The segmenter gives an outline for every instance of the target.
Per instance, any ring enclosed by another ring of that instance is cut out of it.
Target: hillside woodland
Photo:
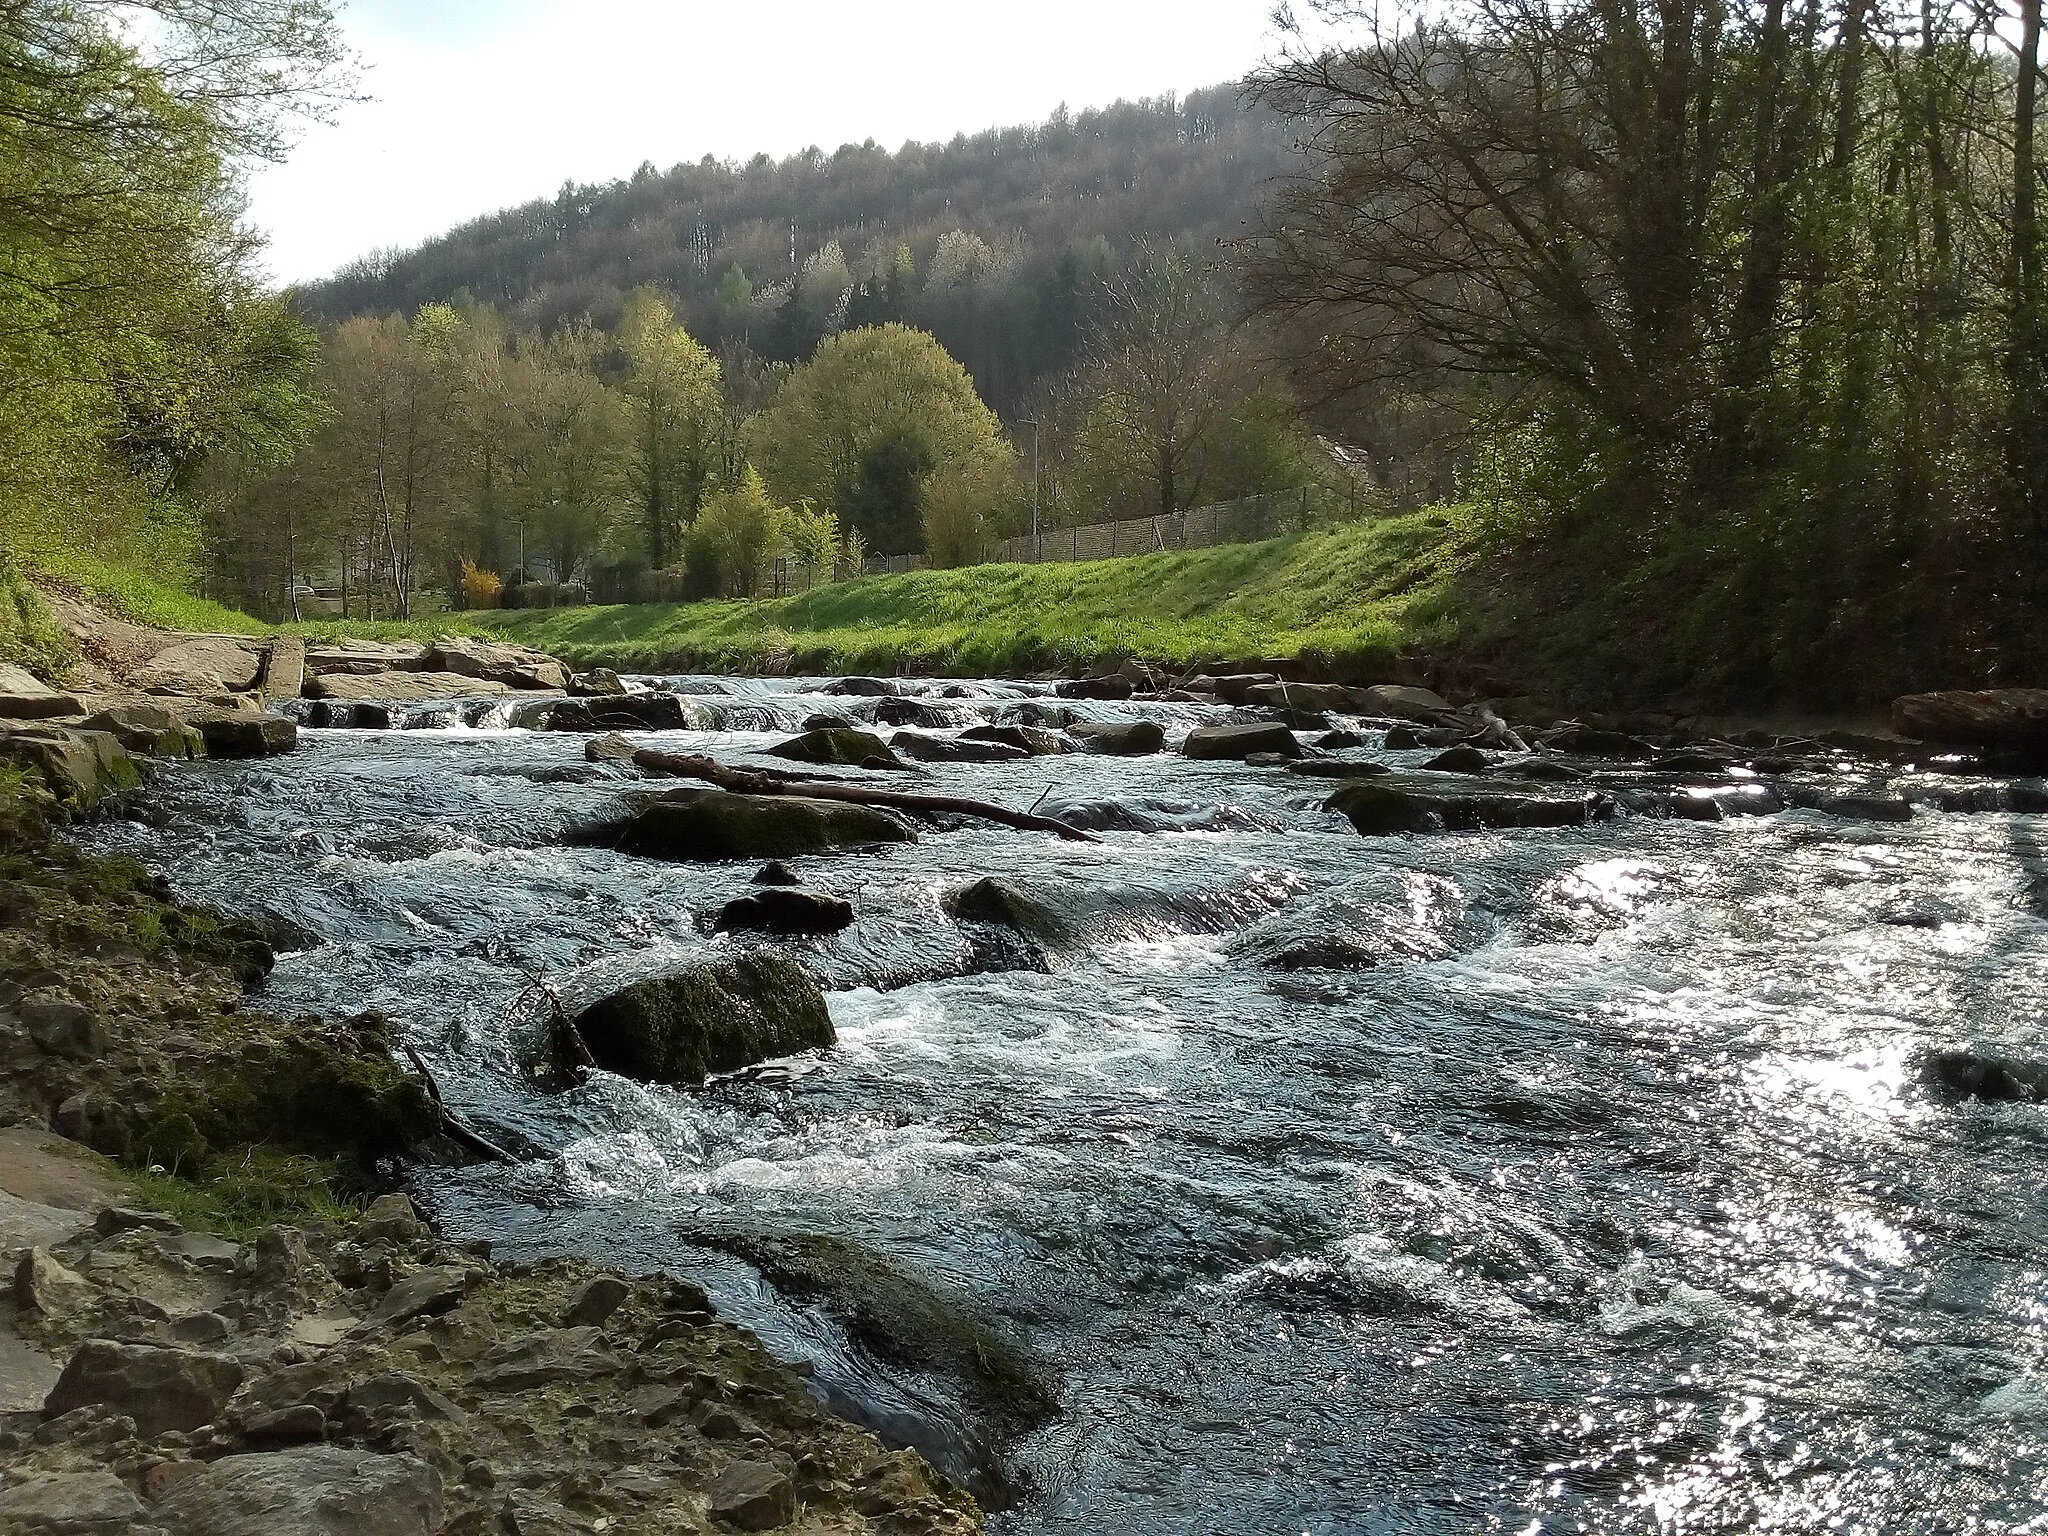
[[[478,219],[411,253],[379,253],[301,294],[266,293],[238,218],[238,174],[347,84],[326,11],[301,0],[163,0],[145,55],[115,4],[22,0],[0,6],[1,510],[8,550],[50,571],[142,565],[272,619],[298,616],[312,582],[359,616],[404,619],[438,604],[751,596],[768,559],[842,572],[869,553],[971,562],[998,533],[1162,512],[1305,483],[1322,471],[1316,432],[1359,450],[1389,511],[1434,500],[1466,503],[1433,567],[1433,642],[1577,694],[1857,702],[1922,685],[2023,680],[2039,669],[2048,532],[2048,352],[2039,197],[2040,4],[1888,6],[1884,0],[1759,0],[1638,10],[1487,0],[1433,7],[1383,31],[1369,8],[1321,0],[1318,29],[1249,83],[926,144],[679,165]],[[34,650],[33,604],[20,600],[10,646]]]

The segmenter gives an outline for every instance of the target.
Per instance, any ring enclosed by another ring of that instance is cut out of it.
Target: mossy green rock
[[[116,737],[104,731],[35,726],[0,733],[0,755],[36,772],[53,796],[74,811],[89,811],[111,796],[136,788],[141,782],[141,769]]]
[[[821,765],[859,766],[872,760],[879,760],[892,767],[901,766],[900,760],[880,737],[870,732],[856,729],[823,728],[808,731],[797,737],[768,749],[770,755],[797,762]]]
[[[637,981],[582,1010],[573,1022],[596,1062],[605,1069],[640,1080],[695,1087],[709,1076],[837,1042],[822,991],[800,964],[780,951],[760,949],[725,958],[700,960],[668,974]]]
[[[636,856],[675,861],[708,861],[774,858],[916,840],[914,831],[896,818],[873,807],[795,796],[749,796],[714,790],[684,790],[646,804],[619,832],[615,844],[619,851]]]

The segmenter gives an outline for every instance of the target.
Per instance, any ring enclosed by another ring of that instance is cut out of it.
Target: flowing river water
[[[1366,839],[1320,805],[1331,786],[1246,764],[1080,755],[925,769],[927,788],[1015,805],[1112,804],[1131,826],[1086,845],[969,822],[883,851],[795,861],[810,887],[852,899],[858,921],[831,939],[793,941],[827,983],[838,1048],[684,1093],[600,1075],[567,1090],[534,1079],[535,976],[566,984],[618,957],[691,951],[755,866],[645,862],[571,840],[634,787],[630,769],[585,764],[583,736],[513,728],[502,705],[479,717],[414,709],[411,730],[305,732],[291,757],[166,771],[143,819],[93,834],[169,873],[183,892],[303,933],[256,1000],[280,1013],[391,1013],[463,1116],[525,1160],[414,1175],[447,1230],[522,1257],[569,1249],[626,1267],[687,1271],[839,1404],[962,1471],[984,1452],[951,1384],[874,1356],[827,1309],[785,1296],[707,1231],[843,1238],[975,1303],[1059,1369],[1061,1410],[1007,1452],[1016,1499],[991,1520],[998,1533],[2048,1532],[2048,1107],[1944,1095],[1923,1070],[1930,1052],[1967,1046],[2046,1060],[2048,816],[1918,810],[1909,824],[1873,824],[1801,810],[1708,823],[1628,815],[1588,827]],[[797,681],[677,680],[701,729],[643,739],[746,764],[819,710],[872,712],[875,700],[819,696]],[[940,896],[993,873],[1052,908],[1064,931],[1044,970],[978,971]],[[1350,943],[1376,966],[1290,971],[1268,962],[1305,941]],[[1084,715],[1159,718],[1172,737],[1229,709],[1093,703]],[[987,683],[957,721],[1010,717],[1025,689]]]

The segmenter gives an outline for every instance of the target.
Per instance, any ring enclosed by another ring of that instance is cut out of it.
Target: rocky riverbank
[[[63,773],[13,777],[0,800],[0,1244],[13,1286],[0,1305],[0,1529],[54,1535],[379,1536],[747,1530],[965,1532],[980,1528],[977,1508],[910,1451],[894,1451],[829,1413],[750,1333],[721,1323],[703,1292],[685,1279],[612,1275],[580,1260],[494,1265],[485,1245],[456,1248],[436,1238],[401,1194],[353,1205],[394,1173],[396,1157],[460,1158],[426,1082],[397,1064],[381,1018],[287,1020],[243,1007],[242,988],[270,965],[264,937],[249,926],[179,903],[136,863],[83,856],[61,834]],[[104,792],[139,772],[118,747]]]

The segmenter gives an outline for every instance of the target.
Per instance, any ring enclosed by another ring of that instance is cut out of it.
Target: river
[[[700,1238],[717,1228],[848,1238],[973,1301],[1059,1367],[1063,1410],[1008,1452],[1018,1498],[991,1525],[1009,1536],[1097,1533],[2012,1532],[2048,1529],[2048,1108],[1944,1096],[1922,1068],[1929,1052],[1972,1044],[2045,1060],[2044,816],[1918,812],[1888,825],[1800,810],[1710,823],[1627,815],[1591,827],[1365,839],[1319,805],[1329,786],[1245,764],[1082,755],[924,769],[931,788],[1015,805],[1117,802],[1160,830],[1108,831],[1093,845],[971,824],[879,852],[796,861],[812,887],[848,896],[859,919],[833,939],[795,941],[827,983],[839,1047],[682,1094],[601,1075],[566,1092],[532,1077],[537,978],[560,983],[613,956],[693,948],[754,867],[641,862],[568,838],[616,808],[631,771],[584,763],[584,738],[414,710],[414,730],[303,732],[297,753],[263,763],[180,765],[159,777],[144,818],[90,834],[169,873],[180,891],[305,934],[255,1000],[280,1013],[391,1013],[466,1118],[527,1156],[519,1165],[415,1169],[412,1182],[452,1237],[488,1237],[514,1257],[571,1249],[626,1267],[686,1270],[783,1355],[813,1361],[822,1394],[965,1471],[976,1437],[948,1384],[874,1358],[820,1307],[784,1299],[752,1268]],[[799,681],[681,680],[701,729],[645,739],[746,764],[818,710],[874,709]],[[961,974],[968,947],[939,906],[944,891],[993,873],[1053,908],[1066,931],[1044,970]],[[1349,942],[1379,958],[1368,969],[1286,970],[1266,962],[1304,940]],[[1227,708],[1084,704],[1087,716],[1159,718],[1173,737]],[[1009,718],[1026,689],[987,683],[959,718]]]

